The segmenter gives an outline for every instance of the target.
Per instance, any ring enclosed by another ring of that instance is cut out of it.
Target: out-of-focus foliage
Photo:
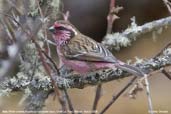
[[[41,8],[44,15],[50,17],[51,19],[55,19],[58,18],[59,14],[60,2],[60,0],[39,0],[39,3]],[[29,14],[32,16],[39,16],[40,14],[39,9],[36,4],[37,0],[30,0],[30,4],[29,7],[30,9]]]
[[[32,84],[37,87],[46,90],[49,88],[42,87],[38,87],[39,85],[38,83],[42,81],[48,84],[50,83],[50,80],[46,73],[40,60],[40,57],[36,47],[31,38],[35,40],[42,50],[47,50],[48,44],[46,43],[47,37],[46,28],[49,22],[49,18],[53,20],[54,19],[58,18],[59,13],[60,0],[0,0],[0,8],[3,10],[0,10],[0,74],[2,75],[0,78],[0,95],[6,95],[13,90],[23,89],[27,86],[29,87],[26,89],[34,89],[28,85]],[[13,87],[9,88],[5,86],[4,87],[5,83],[10,83],[17,86]],[[14,73],[9,74],[14,65],[16,65],[18,71],[12,72]],[[26,96],[33,95],[30,91],[28,95],[23,95]],[[43,15],[41,15],[41,8]],[[4,81],[8,79],[8,82]],[[53,87],[48,87],[51,88]]]

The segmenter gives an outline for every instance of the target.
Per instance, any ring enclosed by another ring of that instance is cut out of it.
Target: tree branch
[[[95,114],[95,112],[94,112],[97,108],[98,103],[101,96],[102,86],[102,84],[99,84],[96,89],[96,94],[94,100],[92,111],[92,114]]]
[[[168,17],[164,18],[154,21],[147,23],[143,25],[139,26],[135,23],[135,18],[132,18],[132,21],[131,26],[121,33],[117,32],[118,33],[108,34],[105,36],[103,41],[101,42],[109,48],[118,50],[122,47],[126,47],[131,45],[131,42],[135,41],[137,38],[141,38],[137,36],[139,36],[143,34],[157,30],[159,30],[161,28],[171,25],[171,17]]]
[[[99,83],[99,82],[103,83],[104,82],[108,82],[114,80],[115,80],[126,77],[131,76],[131,75],[118,69],[114,70],[110,69],[102,69],[104,70],[100,70],[93,72],[90,73],[85,76],[74,74],[63,74],[65,73],[61,71],[63,75],[60,77],[54,75],[53,77],[59,88],[77,88],[81,89],[87,86],[100,84]],[[52,85],[50,80],[45,75],[44,79],[39,79],[36,77],[37,78],[32,77],[34,78],[28,82],[28,80],[20,79],[17,80],[23,80],[18,82],[16,82],[12,79],[10,79],[4,80],[4,82],[0,85],[2,86],[3,84],[3,88],[11,88],[9,89],[18,88],[24,88],[28,86],[28,85],[38,89],[43,89],[47,90],[48,89],[52,89]],[[155,58],[146,60],[142,60],[139,64],[139,62],[133,65],[141,69],[147,73],[158,70],[163,67],[170,65],[171,65],[171,55],[170,53],[166,54],[165,52],[165,54]],[[24,81],[27,84],[23,85]],[[66,70],[62,69],[60,70],[64,70],[64,71]]]
[[[111,101],[106,105],[104,109],[102,109],[102,111],[98,114],[104,114],[111,106],[125,91],[125,90],[131,86],[136,79],[138,77],[134,76],[121,90],[116,94],[118,95],[113,95],[113,97]]]

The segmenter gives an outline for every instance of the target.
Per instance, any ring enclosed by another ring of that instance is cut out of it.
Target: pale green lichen
[[[34,16],[32,17],[37,16],[38,16],[38,9],[36,3],[37,5],[36,0],[30,0],[29,10],[30,9],[29,15]]]
[[[131,23],[130,27],[129,27],[122,33],[116,32],[118,33],[107,34],[102,42],[102,43],[108,47],[110,46],[110,47],[115,49],[116,50],[120,50],[120,47],[126,47],[131,45],[132,40],[136,40],[136,36],[131,35],[134,34],[138,34],[139,31],[141,31],[141,27],[138,27],[135,21],[135,17],[134,17],[132,18],[131,19],[132,23]],[[131,32],[134,31],[133,33]]]
[[[165,55],[171,55],[171,48],[168,48],[164,50],[163,53]]]
[[[52,0],[52,2],[50,2],[50,6],[53,8],[51,15],[52,18],[55,19],[56,19],[59,14],[58,14],[60,6],[60,0]]]
[[[152,32],[152,37],[155,42],[156,38],[158,38],[157,35],[161,34],[163,32],[163,28],[170,24],[171,18],[169,17],[165,19],[162,19],[147,23],[141,26],[139,26],[136,24],[135,17],[131,18],[131,20],[132,21],[130,26],[124,31],[120,33],[119,32],[110,34],[108,34],[105,36],[103,41],[102,42],[104,45],[111,49],[119,50],[121,47],[125,47],[130,46],[132,41],[135,41],[138,37],[139,39],[138,35],[139,36],[142,34],[149,33],[147,32]]]
[[[105,37],[106,40],[105,40],[101,43],[109,45],[113,48],[117,50],[120,50],[120,47],[126,47],[130,45],[131,43],[131,41],[126,37],[119,33],[115,33],[111,34],[107,34]]]
[[[132,21],[130,26],[124,31],[124,34],[131,35],[132,35],[132,32],[133,30],[134,32],[133,33],[136,34],[138,34],[141,30],[142,32],[142,28],[140,27],[136,24],[136,20],[135,17],[132,17],[131,20]],[[137,38],[133,37],[131,37],[135,40]]]
[[[143,62],[144,60],[140,58],[139,59],[136,55],[135,60],[137,61],[134,63],[138,64]]]
[[[48,75],[44,68],[38,51],[37,48],[34,43],[30,40],[30,36],[34,36],[34,39],[38,45],[39,45],[42,50],[46,50],[45,47],[47,36],[45,32],[46,28],[47,29],[46,25],[48,24],[50,18],[51,19],[56,19],[59,11],[60,4],[60,0],[23,0],[23,1],[16,1],[17,3],[12,5],[17,5],[15,6],[11,6],[14,8],[10,8],[8,9],[12,9],[8,11],[10,16],[15,18],[15,21],[19,22],[17,23],[16,23],[9,19],[10,24],[14,24],[15,28],[12,28],[15,34],[17,34],[17,31],[22,31],[24,35],[26,31],[27,32],[27,36],[26,36],[28,40],[22,44],[21,45],[20,49],[21,47],[20,53],[17,52],[18,56],[16,57],[18,61],[16,62],[18,66],[18,68],[16,72],[10,75],[14,75],[12,76],[5,76],[5,79],[1,80],[0,89],[0,96],[8,95],[8,94],[14,90],[19,90],[24,91],[24,94],[20,102],[20,104],[27,99],[30,95],[32,98],[36,96],[36,92],[42,91],[48,94],[47,90],[48,91],[52,90],[53,88],[52,83],[51,85],[51,80]],[[11,36],[13,35],[9,29],[10,29],[7,25],[3,28],[6,29],[7,35],[11,39],[9,40],[15,39],[17,45],[17,35]],[[62,81],[62,78],[58,80],[55,82],[62,84],[62,86],[68,86],[66,80]],[[46,64],[50,64],[49,60],[43,55],[45,60]],[[40,15],[40,10],[38,7],[38,3],[36,2],[39,2],[40,7],[42,11],[43,15]],[[15,52],[14,47],[11,47],[12,52],[10,53]],[[3,50],[3,45],[0,46],[0,51]],[[39,101],[35,101],[36,104],[39,105]],[[21,41],[23,39],[24,39],[20,34]],[[41,22],[43,26],[39,28]],[[11,0],[6,2],[10,4]],[[18,2],[21,4],[18,6]],[[1,64],[0,62],[0,66],[1,68]],[[54,72],[52,69],[52,73]],[[29,101],[27,102],[31,102],[33,101]],[[5,59],[3,62],[4,63]]]
[[[43,7],[47,9],[43,11],[47,11],[48,12],[43,12],[46,17],[47,14],[44,13],[48,13],[48,16],[49,16],[54,19],[56,19],[58,17],[59,13],[58,14],[59,10],[61,4],[59,3],[61,3],[60,0],[39,0],[40,7],[42,8]],[[35,0],[30,0],[30,7],[29,5],[30,10],[29,15],[33,16],[31,17],[39,16],[40,14],[39,9],[37,5],[37,1]],[[42,21],[43,22],[47,20],[47,19],[45,16],[44,18]]]
[[[12,90],[13,89],[8,88],[4,89],[0,88],[0,96],[8,96]]]

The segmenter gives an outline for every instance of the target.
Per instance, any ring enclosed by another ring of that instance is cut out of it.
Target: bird
[[[72,24],[68,21],[64,20],[57,20],[50,28],[49,26],[49,30],[52,34],[52,36],[56,45],[56,49],[59,59],[59,68],[62,68],[62,66],[65,66],[81,74],[86,74],[97,70],[102,69],[108,68],[115,69],[117,68],[132,74],[132,75],[139,76],[144,76],[144,73],[138,68],[131,65],[129,65],[123,62],[118,59],[102,44],[87,36],[83,34]]]

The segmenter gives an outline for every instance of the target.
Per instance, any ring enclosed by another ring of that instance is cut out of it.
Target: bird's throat
[[[57,45],[60,46],[65,45],[69,40],[70,38],[71,40],[71,33],[68,31],[61,31],[57,33],[55,33],[57,34],[53,36],[54,39]]]

